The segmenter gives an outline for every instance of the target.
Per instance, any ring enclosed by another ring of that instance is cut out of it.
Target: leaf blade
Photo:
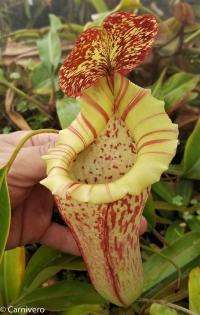
[[[79,102],[75,99],[67,97],[66,97],[62,99],[57,99],[56,104],[56,108],[60,124],[62,128],[63,129],[67,128],[70,124],[77,116],[80,110],[80,106]]]
[[[18,247],[13,249],[5,251],[4,254],[2,264],[1,272],[2,276],[1,278],[3,282],[2,290],[5,298],[6,305],[10,305],[8,304],[17,297],[20,289],[21,281],[23,277],[25,269],[25,248],[23,247]]]
[[[170,246],[160,251],[162,254],[168,257],[173,260],[176,265],[183,270],[194,260],[200,256],[200,232],[190,232],[185,234],[176,241]],[[145,277],[143,292],[146,293],[150,290],[156,287],[157,290],[159,290],[159,284],[162,280],[164,284],[164,282],[173,277],[176,278],[177,276],[177,272],[172,264],[168,261],[158,255],[155,254],[150,256],[150,258],[143,264]]]
[[[46,310],[57,311],[67,310],[66,309],[72,306],[84,304],[104,304],[105,300],[100,296],[90,284],[84,282],[72,280],[63,280],[53,285],[46,287],[42,288],[38,288],[34,290],[16,302],[15,307],[21,307],[25,306],[29,307],[33,306],[34,307],[44,307]]]
[[[200,134],[200,119],[199,119],[193,131],[189,137],[186,144],[184,153],[183,162],[184,177],[195,179],[200,179],[200,148],[199,144]]]
[[[189,277],[189,301],[190,309],[198,314],[200,314],[200,267],[196,267],[190,272]]]
[[[10,201],[9,196],[7,183],[6,178],[7,174],[7,170],[6,168],[2,168],[1,170],[0,168],[0,264],[2,259],[6,244],[9,232],[11,215]]]

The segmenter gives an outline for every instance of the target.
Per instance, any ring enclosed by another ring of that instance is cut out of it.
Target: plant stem
[[[44,104],[32,97],[27,94],[16,87],[12,84],[6,81],[2,80],[0,80],[0,83],[7,87],[12,89],[13,90],[19,95],[24,98],[38,106],[38,108],[50,118],[52,118],[50,114],[49,113],[48,107],[44,105]]]
[[[33,136],[38,134],[45,133],[58,133],[58,131],[54,129],[40,129],[38,130],[34,130],[29,132],[25,137],[20,140],[14,151],[9,160],[4,167],[8,168],[7,169],[7,171],[8,173],[10,169],[20,150],[25,143],[27,141]]]

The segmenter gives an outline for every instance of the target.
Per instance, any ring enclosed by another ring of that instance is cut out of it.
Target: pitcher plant
[[[73,50],[66,58],[59,74],[61,88],[66,96],[78,97],[81,109],[77,117],[67,129],[61,130],[56,144],[44,158],[46,160],[48,177],[41,182],[52,191],[61,214],[71,231],[78,245],[87,267],[91,281],[96,289],[105,299],[119,306],[127,307],[141,294],[143,285],[143,273],[139,242],[139,228],[143,209],[150,192],[151,185],[159,180],[161,175],[168,167],[176,151],[178,130],[176,125],[172,123],[165,111],[163,102],[154,98],[151,94],[150,89],[144,89],[130,82],[125,76],[137,66],[144,59],[151,47],[157,32],[157,24],[155,18],[149,15],[140,16],[126,12],[118,12],[106,17],[101,27],[90,28],[80,35]]]

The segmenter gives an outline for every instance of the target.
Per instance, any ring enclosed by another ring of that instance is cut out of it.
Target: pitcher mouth
[[[60,174],[66,176],[66,180],[71,181],[68,185],[63,188],[63,192],[59,192],[60,197],[66,195],[66,189],[72,197],[76,190],[81,188],[89,190],[90,194],[94,194],[95,192],[100,195],[99,189],[105,189],[104,193],[108,194],[107,198],[104,202],[111,202],[120,199],[119,195],[114,198],[111,193],[110,188],[114,184],[129,173],[129,172],[134,165],[137,157],[135,142],[129,132],[122,119],[114,115],[108,122],[105,128],[98,137],[94,140],[92,144],[83,151],[76,155],[73,154],[73,148],[66,147],[58,145],[57,147],[49,150],[49,153],[53,154],[62,154],[63,159],[66,161],[66,169],[60,169]],[[54,168],[49,169],[49,174],[53,175]],[[83,200],[75,198],[78,202]]]
[[[149,90],[141,88],[124,78],[119,74],[115,74],[114,95],[107,85],[106,78],[100,79],[95,88],[88,88],[79,100],[81,104],[81,111],[77,118],[67,129],[60,131],[60,135],[55,148],[49,150],[49,154],[43,158],[47,161],[48,177],[41,182],[56,195],[62,198],[70,197],[80,202],[86,202],[99,204],[113,202],[122,198],[127,194],[138,195],[145,189],[160,179],[160,175],[166,170],[175,153],[178,133],[177,125],[172,124],[164,109],[164,103],[154,98]],[[112,160],[112,169],[109,171],[109,155]],[[115,150],[111,151],[111,146],[115,145],[115,138],[117,142]],[[109,137],[111,131],[117,134]],[[95,164],[101,166],[97,171]],[[114,107],[117,111],[113,114]]]
[[[117,171],[117,173],[109,177],[109,169],[106,169],[105,163],[101,173],[93,173],[90,168],[86,169],[84,161],[87,160],[87,165],[91,165],[90,153],[93,146],[96,146],[100,137],[98,137],[87,151],[87,149],[76,156],[71,146],[71,148],[67,145],[58,145],[49,151],[53,158],[56,154],[62,154],[59,158],[64,160],[65,167],[53,166],[52,168],[49,168],[49,176],[53,179],[54,175],[56,180],[59,175],[59,180],[64,181],[64,186],[60,184],[60,190],[59,188],[52,193],[62,198],[69,196],[80,202],[103,203],[108,203],[113,202],[122,198],[128,194],[135,195],[139,194],[152,183],[152,176],[149,183],[149,177],[144,177],[144,168],[148,169],[148,164],[156,155],[160,155],[168,159],[173,157],[173,153],[162,151],[149,151],[141,150],[146,146],[141,144],[141,141],[133,141],[125,148],[126,152],[129,148],[129,155],[132,154],[132,159],[128,161],[120,161],[127,163],[117,164],[112,164]],[[98,163],[98,159],[102,160],[100,155],[95,159],[93,159],[93,164]],[[163,144],[166,142],[173,140],[171,139],[162,139]],[[143,176],[144,185],[138,186]],[[155,166],[161,167],[160,162],[156,161]],[[158,180],[160,175],[153,178],[154,181]],[[157,142],[156,140],[151,140],[152,145]],[[162,172],[168,168],[163,165]],[[105,155],[104,164],[107,158]],[[127,136],[125,141],[130,138]],[[176,132],[175,128],[172,132]],[[147,146],[149,144],[145,142]],[[122,164],[124,167],[120,167]]]

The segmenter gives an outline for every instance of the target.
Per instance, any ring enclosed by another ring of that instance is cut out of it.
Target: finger
[[[29,139],[26,143],[26,147],[33,146],[42,146],[47,144],[48,143],[52,143],[52,145],[54,145],[58,137],[58,134],[54,133],[43,133],[35,135]]]
[[[142,235],[146,232],[147,228],[147,221],[144,216],[142,216],[139,230],[139,235]]]
[[[54,203],[54,199],[51,193],[44,187],[38,184],[33,187],[28,191],[28,195],[24,199],[24,194],[16,193],[16,189],[12,190],[10,195],[11,197],[12,209],[11,224],[9,233],[9,237],[7,245],[9,247],[14,247],[37,242],[42,236],[48,228],[51,222]]]
[[[45,233],[39,241],[39,243],[43,244],[61,251],[67,253],[69,253],[75,255],[80,255],[80,253],[76,243],[71,233],[68,228],[59,224],[53,222],[46,231]]]
[[[8,178],[10,184],[11,182],[13,186],[16,186],[20,184],[20,187],[25,187],[36,184],[37,183],[46,176],[46,166],[45,162],[41,157],[41,152],[46,152],[48,149],[49,145],[48,145],[44,147],[46,148],[37,147],[33,147],[27,148],[22,149],[17,156],[17,157],[10,170]]]
[[[25,137],[29,132],[30,134],[30,131],[15,131],[17,132],[13,132],[9,134],[1,134],[1,141],[5,144],[9,146],[13,146],[12,147],[17,145],[21,139]]]
[[[20,185],[24,187],[25,186],[30,186],[30,184],[35,184],[39,181],[46,177],[46,164],[42,157],[43,155],[47,154],[49,148],[54,146],[54,142],[48,140],[56,137],[47,136],[45,145],[31,146],[21,149],[17,156],[15,161],[11,168],[9,175],[9,182],[12,182],[13,185],[19,183],[19,179],[21,179]],[[41,141],[44,141],[44,136]]]
[[[28,139],[25,143],[23,147],[38,146],[44,145],[49,142],[54,142],[57,140],[58,136],[58,134],[50,133],[43,133],[32,136],[29,140]],[[26,135],[30,133],[30,131],[18,131],[8,134],[2,134],[1,137],[1,141],[9,146],[15,147]]]

